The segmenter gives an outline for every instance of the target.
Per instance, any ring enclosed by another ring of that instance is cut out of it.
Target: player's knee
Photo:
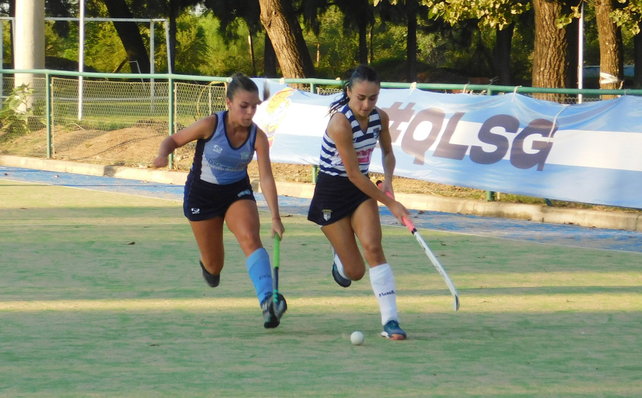
[[[360,242],[363,250],[364,256],[367,259],[374,259],[383,257],[383,251],[382,246],[380,241],[374,241],[370,242]]]
[[[353,281],[358,281],[362,279],[364,277],[365,273],[365,267],[361,267],[363,268],[351,269],[344,269],[344,272],[349,279]]]
[[[253,252],[259,248],[262,247],[260,237],[256,232],[249,229],[236,233],[236,237],[239,243],[244,250],[245,251]]]

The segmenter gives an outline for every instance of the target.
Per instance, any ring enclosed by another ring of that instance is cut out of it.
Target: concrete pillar
[[[15,25],[14,58],[15,69],[44,69],[45,65],[45,0],[20,0],[15,3],[16,8]],[[15,87],[26,84],[33,88],[33,74],[15,74]]]

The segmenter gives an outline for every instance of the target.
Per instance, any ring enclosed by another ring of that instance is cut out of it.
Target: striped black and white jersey
[[[369,116],[368,126],[365,132],[361,129],[360,124],[347,104],[339,111],[344,114],[349,121],[352,127],[354,148],[357,154],[360,169],[363,174],[367,174],[369,169],[372,153],[377,143],[382,126],[379,113],[375,107]],[[347,177],[347,173],[334,142],[329,136],[326,129],[323,138],[320,159],[320,164],[319,171],[332,176],[340,176]]]

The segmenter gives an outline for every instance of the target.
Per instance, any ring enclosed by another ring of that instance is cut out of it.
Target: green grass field
[[[422,235],[440,258],[460,292],[461,310],[455,314],[448,290],[413,238],[402,228],[384,227],[384,248],[395,272],[401,321],[410,338],[406,341],[389,341],[377,336],[381,329],[378,308],[367,276],[347,290],[336,286],[330,275],[329,245],[318,228],[299,216],[285,217],[286,235],[281,245],[281,290],[290,305],[279,329],[263,330],[261,313],[239,247],[231,234],[226,235],[226,264],[219,288],[209,289],[200,275],[197,247],[178,202],[127,195],[0,181],[0,397],[85,397],[89,396],[156,397],[163,396],[308,397],[637,397],[642,396],[642,273],[642,255],[528,243],[423,230]],[[351,346],[348,335],[355,330],[362,330],[367,337],[363,346]],[[265,247],[272,251],[267,228],[262,231]]]

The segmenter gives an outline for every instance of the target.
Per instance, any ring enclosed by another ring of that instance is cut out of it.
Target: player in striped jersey
[[[345,288],[364,277],[366,267],[356,242],[357,238],[363,249],[363,254],[368,265],[371,284],[380,307],[383,329],[382,335],[395,340],[403,340],[407,335],[399,325],[394,276],[382,249],[382,235],[377,201],[385,204],[400,221],[410,214],[402,204],[385,195],[386,190],[393,193],[392,180],[395,164],[387,114],[376,106],[380,88],[380,81],[375,70],[365,65],[359,65],[345,83],[342,97],[331,104],[330,111],[331,117],[324,136],[321,150],[319,174],[308,216],[309,220],[318,224],[332,245],[334,258],[332,274],[336,282]],[[385,179],[382,190],[378,189],[368,176],[372,152],[378,142],[381,148]]]

